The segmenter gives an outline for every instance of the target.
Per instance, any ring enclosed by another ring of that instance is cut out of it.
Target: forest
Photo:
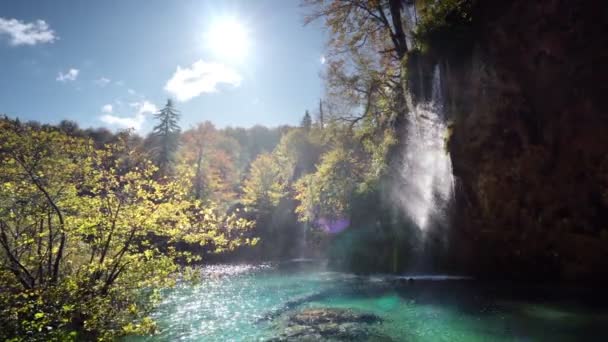
[[[80,129],[76,122],[64,121],[55,126],[5,117],[2,121],[2,221],[0,235],[5,258],[2,277],[3,303],[12,310],[2,311],[4,322],[15,316],[27,318],[4,332],[7,337],[50,326],[59,334],[68,334],[83,328],[108,334],[146,332],[154,327],[145,319],[134,325],[134,318],[144,315],[162,287],[175,283],[178,275],[209,260],[263,260],[308,256],[319,252],[338,221],[347,219],[354,201],[362,202],[376,190],[385,166],[384,157],[394,140],[390,132],[374,135],[371,123],[354,128],[352,124],[324,117],[323,102],[319,103],[318,114],[314,121],[309,112],[304,113],[300,127],[263,127],[218,129],[208,121],[182,132],[179,123],[180,113],[170,99],[157,115],[154,131],[144,138],[129,130],[113,133],[106,129]],[[310,241],[310,249],[300,250],[301,238]],[[140,288],[150,288],[149,294],[141,295]]]
[[[180,102],[168,98],[151,117],[153,130],[82,128],[77,121],[63,120],[53,124],[19,118],[19,113],[5,113],[0,119],[0,341],[138,341],[171,340],[356,341],[511,340],[516,336],[538,340],[602,339],[606,300],[595,298],[597,314],[586,306],[581,284],[603,284],[606,279],[608,188],[605,102],[594,85],[601,42],[582,43],[601,34],[600,23],[590,21],[601,2],[554,2],[498,1],[493,5],[473,0],[303,0],[304,24],[321,25],[328,33],[321,76],[324,92],[315,107],[298,114],[300,125],[216,126],[211,120],[185,126]],[[537,287],[549,281],[578,287],[564,292]],[[282,265],[296,261],[304,270],[285,272]],[[564,304],[563,295],[576,298],[576,309]],[[496,280],[525,281],[516,285],[493,285]],[[252,306],[232,312],[239,300]],[[218,307],[230,311],[223,324]],[[179,305],[199,305],[184,314]],[[418,331],[415,324],[438,324]],[[566,85],[563,70],[575,77]],[[444,310],[430,314],[431,306]]]

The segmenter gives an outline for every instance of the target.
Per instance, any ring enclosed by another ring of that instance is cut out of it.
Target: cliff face
[[[608,276],[608,78],[608,5],[603,1],[550,0],[546,1],[513,0],[509,1],[485,1],[474,8],[473,30],[475,34],[470,53],[459,62],[444,56],[436,56],[446,76],[445,90],[452,124],[449,148],[457,181],[456,217],[451,235],[453,253],[467,268],[488,275],[554,277],[564,279],[596,278]]]

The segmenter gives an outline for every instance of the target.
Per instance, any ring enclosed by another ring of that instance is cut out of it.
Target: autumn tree
[[[155,181],[156,166],[130,146],[127,133],[119,135],[116,142],[97,150],[90,140],[74,137],[52,128],[34,128],[7,120],[0,120],[0,290],[0,319],[3,323],[0,338],[35,341],[110,338],[127,333],[149,333],[154,331],[154,322],[147,315],[160,288],[173,285],[178,260],[185,262],[196,260],[199,256],[177,251],[174,246],[179,243],[210,245],[217,251],[230,250],[241,244],[256,243],[245,235],[252,223],[234,214],[226,214],[208,205],[188,200],[187,191],[191,186],[188,179],[159,182]]]
[[[233,199],[238,181],[238,172],[236,164],[241,149],[237,141],[219,131],[209,122],[204,122],[191,129],[182,133],[179,165],[180,171],[185,174],[190,172],[193,186],[193,197],[199,200],[210,199],[220,203],[226,203]]]
[[[407,109],[406,83],[404,66],[407,54],[411,47],[411,34],[414,24],[407,14],[408,1],[394,0],[304,0],[304,5],[311,9],[305,21],[323,20],[331,33],[327,58],[326,84],[328,88],[328,95],[332,101],[346,101],[349,105],[346,110],[332,113],[336,117],[352,125],[356,125],[367,116],[374,116],[375,123],[383,128],[390,125],[398,128],[403,124]]]

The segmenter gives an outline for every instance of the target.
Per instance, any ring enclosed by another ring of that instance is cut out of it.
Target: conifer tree
[[[175,161],[175,155],[179,145],[180,128],[178,124],[180,116],[179,111],[175,109],[172,99],[168,99],[166,104],[160,111],[160,112],[154,115],[158,122],[158,124],[153,128],[154,144],[153,150],[155,160],[161,175],[166,175],[171,173],[173,165]]]
[[[312,119],[307,109],[305,112],[304,118],[303,116],[301,123],[301,127],[306,131],[310,131],[312,124]]]

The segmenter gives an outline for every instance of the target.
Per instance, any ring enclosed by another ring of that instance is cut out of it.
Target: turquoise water
[[[277,265],[234,265],[212,266],[202,269],[204,280],[198,285],[182,285],[165,293],[164,301],[154,314],[161,330],[158,335],[147,337],[128,337],[125,341],[264,341],[280,335],[285,328],[285,317],[307,308],[335,308],[376,315],[382,322],[369,325],[368,329],[375,332],[360,340],[407,341],[608,341],[608,310],[600,303],[587,303],[583,292],[566,292],[544,287],[529,288],[511,285],[479,284],[475,280],[436,277],[421,277],[409,282],[406,278],[386,276],[361,276],[327,271],[321,266],[305,263],[286,263]]]

